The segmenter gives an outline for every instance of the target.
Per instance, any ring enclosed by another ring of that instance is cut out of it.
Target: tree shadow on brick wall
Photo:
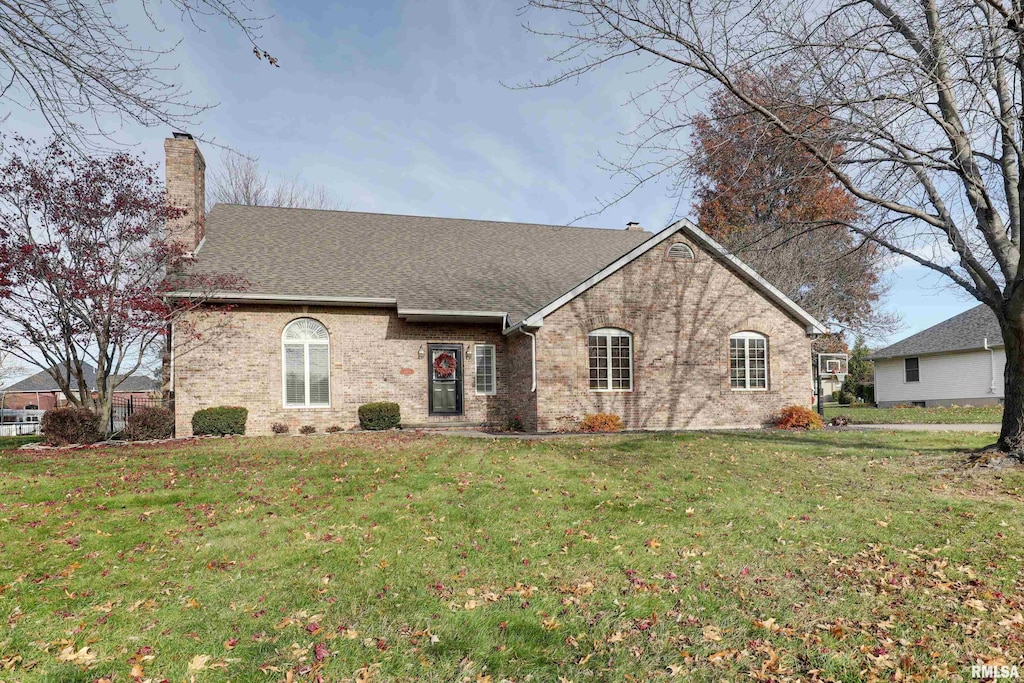
[[[598,297],[582,297],[570,304],[581,338],[583,374],[587,371],[586,333],[598,327],[618,327],[633,333],[634,355],[634,385],[632,393],[589,392],[589,385],[573,391],[584,412],[619,412],[629,428],[654,429],[680,429],[698,425],[728,422],[728,417],[713,412],[729,409],[727,398],[732,394],[729,384],[729,336],[736,331],[753,330],[770,335],[769,331],[760,329],[742,309],[744,301],[730,281],[734,277],[705,254],[700,253],[695,261],[656,260],[651,267],[623,269],[622,273],[623,315],[610,316]],[[577,369],[577,383],[583,375]],[[762,400],[751,395],[750,401]]]

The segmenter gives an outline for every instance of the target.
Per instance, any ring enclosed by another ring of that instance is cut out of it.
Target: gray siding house
[[[1005,356],[1000,329],[995,316],[986,305],[978,306],[876,352],[869,357],[874,363],[875,399],[880,408],[900,405],[933,406],[1002,404],[1004,395],[1003,374]]]

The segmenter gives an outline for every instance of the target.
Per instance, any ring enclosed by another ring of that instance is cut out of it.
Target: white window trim
[[[285,341],[285,335],[290,325],[304,318],[297,318],[286,325],[281,335],[281,345],[282,407],[287,410],[331,409],[332,386],[331,355],[329,332],[326,341]],[[327,347],[328,389],[328,403],[310,403],[309,358],[309,349],[310,345],[322,345]],[[304,361],[304,374],[305,402],[301,404],[289,404],[287,394],[287,373],[286,348],[290,345],[299,345],[303,347]],[[326,325],[314,318],[309,318],[322,326],[327,329]]]
[[[492,344],[474,344],[474,394],[478,396],[493,396],[497,394],[497,370],[496,347]],[[491,357],[491,380],[492,390],[488,392],[483,392],[478,390],[478,378],[479,368],[477,350],[482,348],[486,348],[490,349]]]
[[[597,393],[628,393],[633,391],[634,365],[634,357],[633,336],[631,332],[620,328],[600,328],[587,333],[587,385],[590,392]],[[589,340],[590,336],[604,336],[607,340],[606,349],[607,373],[608,388],[590,388],[590,365]],[[613,337],[627,337],[629,344],[629,388],[612,388],[612,370],[611,339]]]
[[[903,360],[903,368],[904,380],[903,380],[905,384],[919,384],[921,381],[921,363],[919,355],[918,357],[905,357]],[[917,361],[917,366],[918,380],[911,380],[907,379],[907,366],[906,362],[911,358],[915,358]]]
[[[740,332],[730,335],[729,362],[729,381],[731,390],[737,392],[768,392],[771,383],[770,372],[770,350],[767,336],[756,332]],[[750,356],[749,339],[756,339],[763,340],[765,344],[765,387],[750,387]],[[742,387],[732,387],[731,366],[731,341],[735,339],[744,339],[744,365],[745,375],[744,379],[746,386]]]

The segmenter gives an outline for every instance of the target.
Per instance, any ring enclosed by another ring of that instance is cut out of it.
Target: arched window
[[[287,325],[282,335],[283,355],[284,406],[290,408],[313,407],[330,407],[330,360],[329,337],[327,330],[321,323],[310,318],[298,318]]]
[[[601,328],[588,333],[589,379],[589,388],[594,391],[632,391],[632,335],[624,330],[613,328]]]
[[[693,250],[688,244],[680,242],[678,243],[672,244],[668,252],[668,258],[680,260],[692,260],[695,258]]]
[[[738,390],[765,390],[768,386],[768,348],[767,339],[764,335],[754,332],[739,332],[730,336],[730,380],[732,388]]]

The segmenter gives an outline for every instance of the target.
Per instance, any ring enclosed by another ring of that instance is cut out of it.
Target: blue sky
[[[626,99],[645,85],[644,77],[617,68],[553,88],[518,90],[503,86],[540,79],[556,71],[546,60],[554,45],[522,29],[518,2],[490,0],[436,0],[428,3],[385,0],[340,3],[263,1],[255,3],[255,13],[274,16],[264,23],[262,43],[282,64],[277,70],[255,59],[246,40],[222,22],[205,21],[202,32],[172,22],[169,32],[151,37],[158,44],[184,39],[173,60],[180,64],[176,76],[199,102],[218,103],[189,132],[260,158],[263,167],[280,176],[298,175],[327,187],[348,209],[381,212],[619,227],[634,219],[653,231],[690,212],[688,197],[674,198],[665,182],[646,187],[598,215],[579,220],[629,185],[601,168],[600,154],[614,158],[623,153],[619,136],[640,120]],[[893,263],[893,289],[887,307],[903,316],[904,326],[889,342],[938,322],[975,304],[957,291],[945,287],[922,268]],[[162,163],[162,141],[169,131],[127,125],[116,136],[155,163]],[[42,139],[46,133],[35,113],[14,109],[5,127]],[[210,145],[203,146],[210,168],[217,166],[221,151]]]

